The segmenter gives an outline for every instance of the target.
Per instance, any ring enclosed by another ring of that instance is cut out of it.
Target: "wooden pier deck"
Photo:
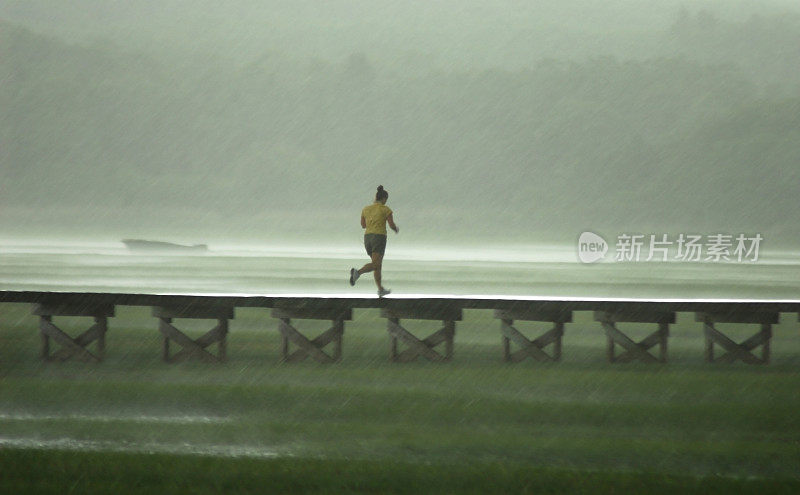
[[[516,296],[393,295],[386,298],[335,294],[164,294],[90,292],[0,291],[0,303],[32,303],[32,312],[40,318],[39,328],[42,338],[41,357],[47,360],[77,358],[101,362],[105,349],[105,334],[117,306],[150,306],[163,338],[163,358],[168,361],[196,358],[209,361],[225,361],[228,321],[235,317],[235,308],[268,308],[276,319],[283,344],[282,359],[291,362],[309,358],[322,362],[335,362],[341,359],[345,322],[351,319],[353,309],[371,308],[380,310],[392,342],[390,359],[400,362],[423,358],[433,361],[449,361],[453,356],[455,328],[465,309],[494,310],[507,361],[514,362],[529,358],[544,361],[560,361],[564,324],[571,322],[574,311],[589,311],[605,331],[608,362],[666,362],[669,325],[675,323],[675,313],[694,313],[695,320],[702,323],[705,340],[705,359],[709,362],[730,362],[738,360],[751,364],[769,364],[772,325],[778,323],[780,313],[800,313],[800,300],[599,298]],[[52,320],[58,316],[82,316],[94,318],[94,324],[78,337],[68,336]],[[172,322],[182,318],[217,320],[213,329],[198,338],[190,338]],[[717,328],[716,323],[757,324],[760,330],[743,342],[735,342]],[[403,319],[440,321],[442,327],[425,337],[417,337],[402,326]],[[531,340],[514,327],[514,321],[536,321],[553,323],[552,329]],[[617,327],[618,323],[652,324],[658,328],[637,343]],[[297,327],[303,319],[331,320],[331,328],[315,338],[309,338]],[[51,354],[51,340],[62,346],[57,352]],[[207,349],[215,343],[219,348],[215,355]],[[173,354],[170,343],[180,348]],[[94,342],[97,349],[93,352],[88,349]],[[715,357],[715,347],[724,353]],[[436,350],[443,343],[444,351]],[[760,357],[753,352],[760,348]]]

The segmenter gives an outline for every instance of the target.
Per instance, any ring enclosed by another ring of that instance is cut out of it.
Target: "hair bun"
[[[382,185],[379,185],[377,189],[379,191],[383,191],[384,189]]]

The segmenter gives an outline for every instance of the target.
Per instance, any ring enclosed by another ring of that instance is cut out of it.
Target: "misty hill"
[[[84,42],[99,38],[143,50],[209,53],[245,60],[257,57],[265,48],[303,58],[315,57],[329,61],[341,59],[353,52],[365,51],[370,57],[394,62],[400,66],[432,64],[463,68],[483,68],[490,67],[519,68],[543,57],[566,58],[595,53],[598,44],[620,56],[628,56],[649,32],[665,28],[664,19],[678,11],[679,0],[650,2],[648,6],[629,0],[614,0],[600,3],[586,0],[563,0],[486,2],[477,0],[409,0],[402,2],[389,0],[235,0],[224,2],[204,0],[140,0],[114,3],[103,0],[77,0],[69,2],[54,2],[47,0],[9,0],[0,5],[0,17],[73,41]],[[741,17],[748,2],[731,0],[724,12]],[[653,40],[650,36],[647,49],[651,49]]]
[[[141,0],[122,2],[99,0],[74,0],[66,3],[47,0],[8,0],[0,4],[0,18],[73,42],[114,44],[138,51],[168,53],[178,62],[189,53],[247,62],[268,52],[276,52],[302,60],[313,58],[335,63],[356,51],[406,71],[428,66],[466,70],[493,68],[524,69],[544,58],[581,60],[595,55],[609,55],[625,59],[681,54],[709,61],[734,61],[752,66],[769,65],[785,57],[797,46],[800,5],[792,0],[728,0],[723,3],[712,0],[662,0],[647,2],[628,0],[544,0],[533,2],[518,0],[487,2],[476,0],[409,0],[401,3],[391,0],[234,0],[223,2],[204,0]]]
[[[733,51],[715,61],[712,46],[747,19],[725,21],[715,16],[713,31],[702,31],[704,17],[694,12],[684,19],[677,13],[661,32],[676,52],[628,59],[612,56],[535,60],[517,68],[446,68],[425,60],[381,60],[368,47],[328,60],[265,48],[248,60],[191,53],[175,64],[174,55],[124,48],[116,43],[66,41],[7,22],[0,24],[0,101],[5,110],[0,117],[0,164],[4,173],[0,220],[5,232],[97,230],[116,236],[143,235],[163,229],[180,232],[216,232],[244,238],[262,238],[280,232],[339,233],[357,224],[353,218],[380,183],[387,186],[400,223],[412,232],[518,236],[531,239],[572,240],[583,228],[608,232],[763,232],[767,240],[800,241],[794,188],[798,178],[800,93],[784,63],[798,60],[791,50],[774,56],[774,43],[797,36],[797,24],[775,16],[760,18],[772,33],[760,48],[772,54],[755,77],[758,42],[740,64],[732,61]],[[701,40],[692,54],[679,54],[691,37]],[[769,84],[781,87],[768,94]]]

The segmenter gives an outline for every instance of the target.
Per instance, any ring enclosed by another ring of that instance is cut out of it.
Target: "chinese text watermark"
[[[614,261],[623,262],[656,261],[721,262],[737,263],[746,262],[757,262],[759,255],[759,249],[763,238],[761,234],[727,234],[719,233],[703,235],[699,234],[679,234],[670,236],[669,234],[634,234],[624,233],[617,236],[614,248]],[[580,234],[578,241],[578,259],[584,263],[591,263],[605,259],[610,247],[602,236],[588,231]]]

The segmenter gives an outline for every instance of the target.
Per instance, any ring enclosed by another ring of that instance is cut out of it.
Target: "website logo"
[[[580,234],[578,241],[578,258],[583,263],[593,263],[604,259],[605,256],[609,249],[608,243],[600,235],[587,231]]]
[[[682,233],[674,237],[664,233],[656,234],[622,233],[617,236],[612,261],[620,262],[681,261],[689,262],[736,263],[758,262],[761,244],[764,238],[760,233],[749,235],[741,233],[736,235],[720,233],[706,235]],[[578,241],[578,259],[585,264],[604,260],[611,247],[600,235],[587,231],[580,234]]]

